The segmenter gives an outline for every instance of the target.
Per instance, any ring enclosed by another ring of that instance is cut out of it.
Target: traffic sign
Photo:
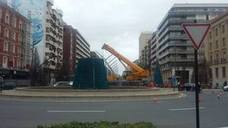
[[[208,32],[210,27],[210,24],[204,24],[190,23],[188,24],[182,24],[184,30],[189,37],[192,42],[195,49],[194,51],[195,61],[194,67],[195,77],[195,96],[196,114],[196,128],[200,128],[200,121],[199,104],[199,89],[200,89],[198,81],[198,50],[200,47]]]
[[[189,37],[192,42],[195,49],[199,49],[203,42],[209,30],[210,26],[210,24],[205,24],[191,23],[187,23],[189,24],[184,24],[182,25],[184,29],[184,30]]]

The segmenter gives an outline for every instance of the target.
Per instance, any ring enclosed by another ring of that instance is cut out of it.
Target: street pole
[[[198,77],[198,50],[196,49],[194,50],[195,62],[195,67],[194,65],[195,71],[195,100],[196,114],[196,128],[200,128],[200,123],[199,108],[199,92]]]
[[[195,50],[194,51],[194,56],[195,62],[194,66],[195,78],[195,100],[196,118],[196,128],[200,128],[200,121],[199,104],[199,96],[200,88],[198,82],[198,50],[202,44],[206,36],[209,31],[210,27],[210,24],[197,24],[195,20],[195,23],[186,23],[182,24],[184,30],[189,37],[189,38],[192,42],[193,46]]]

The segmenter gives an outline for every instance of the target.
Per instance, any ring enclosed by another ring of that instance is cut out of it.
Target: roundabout
[[[1,98],[11,99],[15,98],[24,99],[36,99],[49,100],[62,102],[67,101],[71,102],[74,101],[85,101],[102,100],[100,101],[109,100],[140,100],[150,100],[155,98],[156,99],[166,99],[179,98],[183,96],[183,93],[181,93],[177,91],[173,91],[173,89],[163,88],[150,88],[128,89],[112,89],[90,90],[81,90],[73,89],[69,87],[60,87],[56,88],[50,87],[27,87],[25,88],[19,88],[12,90],[6,90],[2,91],[1,96]]]

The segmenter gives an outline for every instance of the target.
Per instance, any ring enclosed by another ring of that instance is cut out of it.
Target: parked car
[[[194,91],[195,89],[195,84],[193,83],[185,83],[184,86],[185,90],[188,91]]]
[[[226,86],[224,86],[223,89],[224,91],[228,91],[228,85]]]
[[[69,81],[71,82],[67,81],[58,81],[60,82],[56,82],[54,85],[54,87],[61,86],[72,86],[73,84],[73,82]]]
[[[185,90],[188,91],[195,91],[195,87],[196,89],[195,84],[196,83],[185,83],[184,86]],[[199,82],[199,94],[202,90],[202,88]]]
[[[73,81],[69,81],[70,86],[73,86]]]
[[[6,82],[2,82],[1,85],[0,85],[2,90],[11,90],[16,88],[16,82],[14,81],[4,81]]]

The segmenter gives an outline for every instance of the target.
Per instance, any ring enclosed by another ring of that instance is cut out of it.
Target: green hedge
[[[78,122],[74,122],[66,123],[44,126],[37,126],[37,128],[156,128],[152,123],[142,122],[132,124],[128,123],[124,124],[120,124],[119,122],[112,122],[103,121],[99,122],[95,122],[93,123],[85,122],[86,123]]]

